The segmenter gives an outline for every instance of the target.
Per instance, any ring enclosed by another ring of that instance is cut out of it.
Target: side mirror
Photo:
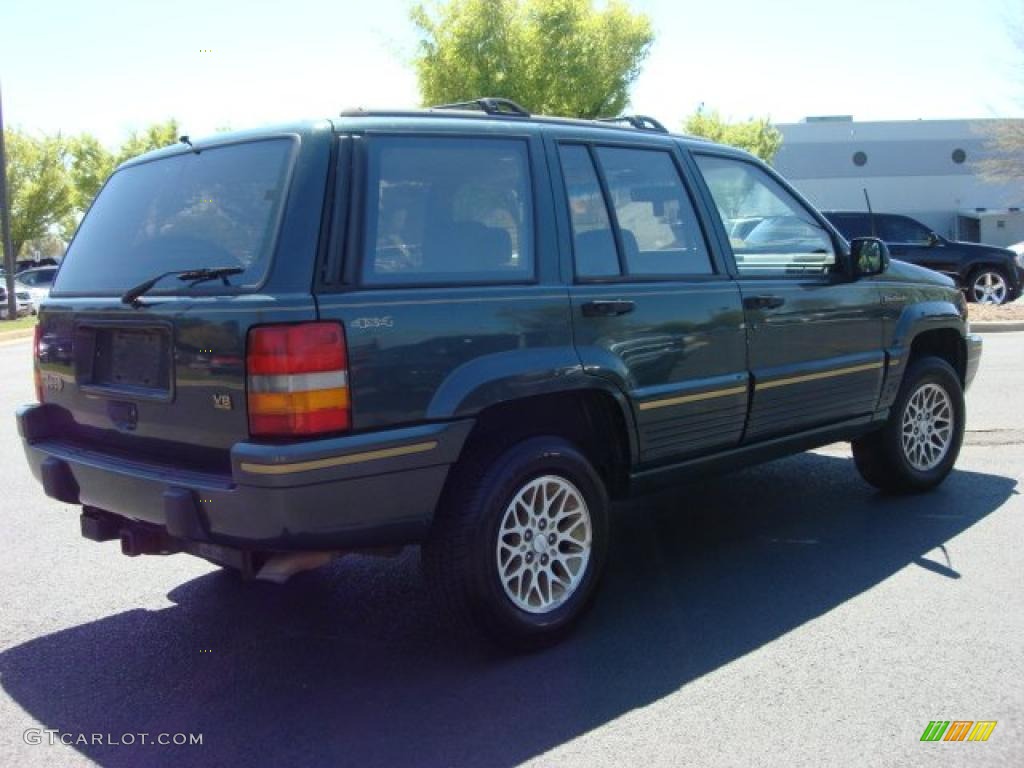
[[[932,247],[939,245],[942,241],[940,237],[934,232],[929,232],[927,239],[927,246]]]
[[[850,251],[854,278],[883,274],[887,268],[890,260],[889,250],[881,239],[870,237],[853,238],[850,242]]]

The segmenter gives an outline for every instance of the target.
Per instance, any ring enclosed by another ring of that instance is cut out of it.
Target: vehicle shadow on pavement
[[[168,595],[175,605],[158,611],[134,610],[33,640],[0,655],[3,689],[35,719],[64,733],[203,733],[202,747],[77,746],[79,751],[100,765],[515,765],[657,700],[855,597],[910,564],[921,564],[953,586],[959,576],[955,554],[937,561],[923,557],[1000,507],[1016,488],[1013,478],[956,471],[941,489],[927,496],[891,498],[877,494],[859,480],[848,458],[807,454],[681,488],[617,508],[608,570],[593,610],[562,646],[520,658],[500,654],[481,641],[455,631],[434,614],[420,580],[416,549],[396,559],[348,558],[282,586],[242,583],[231,574],[214,572],[183,584]]]

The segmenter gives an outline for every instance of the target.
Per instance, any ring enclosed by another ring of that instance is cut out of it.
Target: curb
[[[970,331],[981,333],[1012,332],[1024,331],[1024,321],[972,321],[970,324]]]

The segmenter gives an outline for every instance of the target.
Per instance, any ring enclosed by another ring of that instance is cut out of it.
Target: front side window
[[[868,214],[830,214],[826,213],[825,216],[839,231],[847,240],[860,237],[867,237],[874,236],[872,226],[871,220]]]
[[[745,276],[823,275],[829,272],[837,262],[831,236],[794,197],[764,171],[751,163],[724,157],[696,154],[695,158],[711,193],[730,241],[739,273]]]
[[[525,140],[391,137],[372,139],[369,151],[369,184],[366,247],[362,276],[364,284],[434,284],[468,282],[525,282],[534,277],[533,221],[528,150]]]
[[[901,216],[881,216],[879,222],[880,238],[888,242],[915,244],[927,244],[930,240],[931,232],[927,227],[912,219]]]

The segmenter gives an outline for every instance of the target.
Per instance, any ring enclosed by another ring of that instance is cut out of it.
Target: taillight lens
[[[262,326],[249,330],[246,366],[248,381],[248,412],[250,434],[260,437],[286,437],[317,434],[346,430],[351,425],[347,354],[343,329],[338,322],[314,322],[291,325]]]
[[[35,393],[38,402],[43,402],[43,391],[40,364],[40,352],[41,328],[39,324],[34,327],[33,344],[33,369]]]

